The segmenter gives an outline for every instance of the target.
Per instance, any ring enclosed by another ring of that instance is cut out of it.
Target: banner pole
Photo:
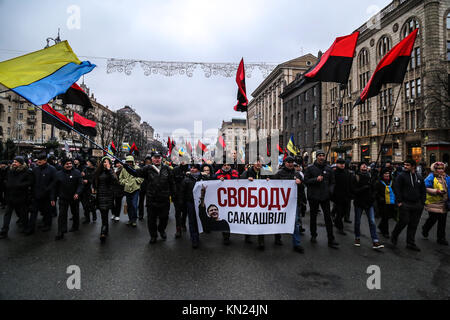
[[[344,95],[342,92],[343,91],[346,89],[347,85],[345,84],[339,84],[339,91],[341,95],[341,97],[339,103],[339,108],[337,118],[333,129],[332,130],[329,146],[326,155],[325,160],[326,162],[331,149],[335,131],[337,131],[337,124],[343,107],[343,103]],[[331,160],[330,158],[330,162],[331,164]]]
[[[375,166],[377,166],[382,150],[382,145],[384,144],[388,133],[391,128],[392,122],[392,120],[400,94],[403,88],[403,86],[404,85],[400,84],[399,92],[398,94],[394,105],[390,116],[388,120],[388,125],[385,131],[383,139],[380,145],[380,149],[378,153],[377,160],[376,158]]]

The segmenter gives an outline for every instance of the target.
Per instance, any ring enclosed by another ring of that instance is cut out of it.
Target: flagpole
[[[398,94],[394,105],[390,116],[388,120],[389,120],[388,125],[385,131],[384,135],[383,140],[380,145],[380,150],[378,153],[377,160],[376,158],[375,166],[377,166],[382,150],[382,147],[385,142],[387,135],[390,129],[392,124],[392,120],[395,110],[397,103],[403,88],[403,83],[400,84],[399,92]]]
[[[332,145],[335,131],[337,131],[337,125],[339,117],[340,117],[343,106],[344,93],[343,95],[342,91],[344,91],[347,86],[346,84],[339,84],[339,86],[341,97],[339,103],[339,109],[336,121],[333,129],[332,130],[331,136],[328,149],[326,154],[325,161],[327,161],[328,156],[330,152]],[[330,158],[330,162],[331,164],[331,160]]]
[[[61,120],[57,117],[38,106],[35,107],[37,108],[62,124],[71,130],[78,134],[83,138],[91,142],[92,144],[101,149],[108,154],[107,150],[96,143],[85,135],[81,133],[77,130],[63,121]],[[114,155],[111,156],[123,164],[125,163],[120,159],[118,158]]]

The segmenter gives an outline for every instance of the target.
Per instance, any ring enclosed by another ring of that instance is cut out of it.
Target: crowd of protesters
[[[109,220],[118,223],[122,211],[128,215],[127,225],[136,229],[138,218],[141,222],[145,217],[144,202],[147,210],[147,224],[151,244],[155,244],[159,237],[163,240],[167,239],[166,229],[169,221],[170,202],[174,203],[176,227],[175,239],[179,239],[189,230],[192,247],[198,248],[200,243],[193,189],[197,182],[206,180],[263,179],[294,180],[297,186],[296,216],[292,243],[294,251],[303,253],[302,238],[306,230],[302,220],[307,213],[308,205],[310,217],[309,230],[311,243],[317,243],[317,218],[323,214],[329,247],[340,248],[334,234],[346,235],[344,223],[351,224],[352,200],[354,211],[354,246],[361,246],[361,224],[363,212],[367,217],[373,249],[378,250],[384,248],[379,235],[396,246],[401,232],[406,228],[406,248],[416,251],[421,251],[416,244],[416,233],[424,208],[429,215],[421,230],[421,235],[427,239],[433,226],[437,223],[437,244],[449,246],[446,237],[446,220],[450,205],[450,177],[446,174],[447,164],[436,162],[431,165],[428,173],[425,164],[417,165],[413,159],[407,159],[401,164],[394,165],[389,160],[380,167],[362,162],[355,166],[340,158],[331,166],[326,162],[324,150],[317,150],[315,163],[308,164],[299,157],[286,156],[276,173],[260,158],[253,164],[246,166],[233,161],[219,165],[205,161],[201,164],[189,164],[175,157],[171,162],[165,161],[160,153],[154,152],[139,163],[131,155],[126,157],[125,161],[113,160],[108,156],[98,159],[65,158],[57,161],[54,156],[43,153],[38,155],[36,161],[29,161],[18,155],[13,161],[1,161],[0,166],[0,202],[4,210],[3,225],[0,232],[0,239],[8,237],[12,216],[15,211],[20,232],[29,237],[38,229],[42,232],[52,231],[52,222],[56,217],[57,223],[55,240],[62,240],[67,232],[77,232],[80,227],[80,201],[84,218],[81,224],[96,222],[98,209],[101,218],[100,241],[105,242],[109,233]],[[223,230],[223,245],[231,245],[231,235],[229,230],[217,229],[215,224],[208,224],[203,227],[206,233],[216,230]],[[258,249],[265,250],[265,236],[260,234],[257,238]],[[203,189],[198,210],[205,213],[204,193]],[[281,234],[274,234],[275,245],[283,245]],[[389,231],[389,222],[392,218],[395,222],[394,230]],[[252,236],[246,235],[244,241],[252,244]],[[69,230],[69,209],[71,213],[71,226]],[[39,213],[42,218],[38,224]]]

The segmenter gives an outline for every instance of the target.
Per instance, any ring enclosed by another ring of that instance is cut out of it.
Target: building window
[[[42,124],[42,130],[45,131],[46,129],[46,124]]]
[[[10,135],[11,135],[11,129],[9,126],[7,129],[7,134]]]
[[[419,78],[417,79],[416,80],[416,91],[417,95],[415,96],[420,97],[421,95],[421,79]]]
[[[450,30],[450,13],[448,13],[447,16],[447,29]]]
[[[308,91],[306,91],[305,94],[305,101],[308,101],[309,100],[308,95]]]
[[[8,124],[11,124],[11,117],[8,117]]]
[[[415,82],[414,80],[410,82],[411,88],[411,98],[415,98]]]
[[[450,61],[450,41],[447,41],[447,61]]]
[[[305,145],[309,144],[308,143],[308,131],[306,130],[304,131],[305,141]]]
[[[294,128],[295,126],[294,120],[294,116],[292,114],[291,117],[291,127]]]
[[[411,32],[420,27],[418,21],[413,18],[410,18],[405,24],[402,30],[402,39],[409,35]]]
[[[10,106],[8,106],[8,113],[11,113],[12,111],[12,107]]]
[[[303,115],[304,119],[304,123],[308,122],[307,121],[307,110],[305,107],[304,112],[304,117]]]
[[[23,120],[23,113],[19,113],[18,115],[18,119],[21,120]]]
[[[380,40],[378,44],[378,54],[379,58],[382,58],[391,48],[391,43],[390,39],[386,36],[383,36]]]
[[[301,124],[300,123],[301,121],[300,116],[300,112],[297,112],[297,123]]]
[[[367,50],[366,49],[362,49],[360,52],[359,57],[359,66],[360,68],[365,66],[365,65],[369,64],[369,54]]]
[[[415,66],[418,67],[421,65],[421,51],[420,47],[416,48],[415,49],[415,60],[416,58]]]
[[[313,105],[313,114],[314,120],[317,120],[318,116],[318,110],[316,105]]]
[[[415,50],[412,50],[411,53],[409,68],[409,70],[411,70],[415,68],[415,61],[416,63],[415,54]]]
[[[405,98],[408,100],[410,97],[410,91],[409,82],[408,82],[406,83],[405,84]]]
[[[313,92],[313,97],[315,97],[317,93],[316,92],[316,87],[313,87],[313,89],[312,94]]]
[[[299,95],[298,98],[298,105],[301,105],[301,95]]]

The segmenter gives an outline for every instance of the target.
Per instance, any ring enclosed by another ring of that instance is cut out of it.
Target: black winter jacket
[[[352,181],[351,185],[352,189],[352,193],[354,196],[354,206],[361,208],[369,208],[374,205],[375,197],[374,183],[369,173],[358,172],[352,177]]]
[[[351,193],[352,173],[349,172],[349,170],[336,168],[334,173],[335,179],[335,185],[333,194],[332,201],[336,203],[345,203],[351,200],[352,196]]]
[[[186,177],[186,173],[188,172],[188,166],[186,165],[180,165],[176,167],[175,167],[172,172],[173,172],[175,187],[175,197],[174,202],[175,202],[179,203],[183,201],[184,196],[183,187],[183,181],[184,181]]]
[[[299,179],[303,182],[299,185],[297,185],[297,205],[301,205],[299,204],[302,203],[306,204],[307,200],[306,201],[305,191],[304,178],[294,169],[290,170],[283,166],[278,171],[273,177],[273,179],[278,180],[288,180]]]
[[[420,174],[403,171],[395,178],[394,183],[394,191],[396,199],[396,203],[402,203],[407,205],[416,207],[420,206],[424,206],[426,199],[426,189],[424,181]]]
[[[193,175],[192,176],[189,172],[185,177],[181,185],[183,197],[183,201],[185,202],[189,202],[193,203],[194,202],[193,191],[195,184],[199,181],[203,181],[208,179],[206,177],[200,174],[196,179]]]
[[[6,180],[6,199],[8,203],[26,203],[28,199],[29,191],[32,186],[33,182],[33,178],[31,170],[24,164],[20,166],[15,169],[12,167],[7,171]]]
[[[323,201],[330,200],[331,196],[334,192],[335,186],[335,178],[333,170],[329,166],[325,164],[321,165],[316,161],[312,165],[308,166],[305,172],[305,182],[307,189],[308,200]],[[317,181],[317,177],[322,175],[323,179],[321,182]]]
[[[43,199],[49,199],[54,191],[53,190],[56,179],[57,170],[51,165],[47,163],[43,166],[37,166],[32,169],[33,177],[34,178],[33,185],[33,195],[34,199],[38,200]]]
[[[149,206],[150,204],[158,206],[168,204],[170,196],[174,197],[175,193],[175,186],[172,169],[165,165],[161,165],[159,172],[157,171],[153,165],[148,165],[142,168],[137,169],[136,168],[134,172],[129,166],[125,164],[124,167],[131,175],[138,177],[142,177],[147,180],[147,189],[146,193],[147,199],[146,205]]]
[[[113,196],[114,198],[113,190],[113,186],[119,183],[116,175],[112,169],[108,171],[103,170],[98,177],[94,178],[94,189],[96,192],[96,197],[97,205],[100,210],[108,210],[113,208]]]
[[[82,179],[80,171],[76,169],[71,169],[70,171],[62,170],[57,172],[55,179],[55,182],[52,194],[51,200],[56,201],[57,196],[60,200],[72,201],[75,194],[81,195],[83,191]]]
[[[240,175],[240,179],[247,179],[251,177],[251,178],[256,179],[267,179],[265,178],[269,177],[261,174],[261,170],[257,172],[253,167],[251,167],[249,168]]]

